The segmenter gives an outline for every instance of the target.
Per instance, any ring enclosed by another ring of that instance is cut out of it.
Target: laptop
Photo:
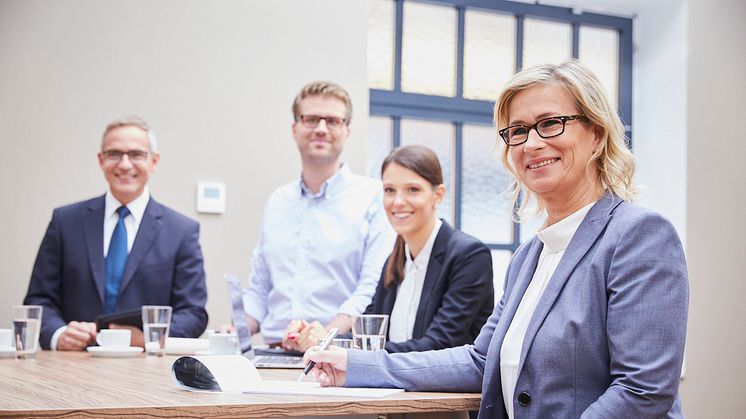
[[[253,348],[250,329],[247,323],[243,303],[240,281],[237,275],[226,273],[224,277],[228,288],[228,292],[232,309],[232,317],[234,325],[239,341],[241,352],[244,356],[251,360],[257,368],[296,368],[301,369],[305,367],[303,360],[303,353],[295,351],[287,351],[280,348],[274,349],[263,349]]]

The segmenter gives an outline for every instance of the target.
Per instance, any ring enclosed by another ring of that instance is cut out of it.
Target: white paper
[[[223,392],[230,393],[252,393],[275,394],[310,395],[319,396],[365,398],[382,398],[405,391],[401,389],[326,387],[321,387],[317,382],[307,382],[268,380],[263,380],[252,362],[246,357],[239,355],[207,355],[190,357],[200,362],[208,369]],[[182,385],[176,380],[179,387],[194,391],[205,391]]]

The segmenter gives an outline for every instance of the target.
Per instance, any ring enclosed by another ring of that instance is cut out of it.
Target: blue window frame
[[[394,10],[393,85],[391,90],[370,88],[370,115],[376,117],[390,118],[391,146],[396,147],[406,142],[402,137],[402,120],[408,119],[443,122],[452,124],[452,156],[451,167],[452,175],[450,220],[455,227],[461,229],[463,210],[468,203],[463,202],[464,144],[464,125],[492,126],[493,101],[464,98],[465,18],[468,10],[497,13],[515,17],[515,70],[522,68],[524,52],[524,30],[526,19],[538,19],[571,24],[572,38],[572,57],[578,58],[580,47],[580,34],[582,26],[597,27],[614,30],[618,35],[618,72],[617,87],[618,111],[625,124],[626,135],[631,141],[632,65],[632,19],[585,12],[560,7],[496,0],[392,0]],[[455,95],[451,96],[440,96],[407,92],[402,90],[402,58],[405,3],[423,3],[454,8],[456,19]],[[493,251],[514,252],[521,242],[521,227],[516,223],[512,223],[512,240],[485,242]],[[496,271],[496,276],[502,277],[503,272]]]

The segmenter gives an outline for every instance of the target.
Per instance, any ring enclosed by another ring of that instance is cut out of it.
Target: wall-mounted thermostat
[[[198,213],[214,213],[221,214],[225,212],[225,201],[226,187],[224,183],[204,182],[198,182],[197,187],[197,198],[196,209]]]

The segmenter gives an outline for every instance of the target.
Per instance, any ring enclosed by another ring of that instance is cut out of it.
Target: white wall
[[[54,207],[102,194],[106,186],[95,158],[103,128],[112,119],[132,112],[146,118],[156,130],[162,155],[161,166],[150,182],[154,198],[200,221],[208,284],[208,309],[211,327],[230,320],[222,274],[231,270],[246,278],[264,203],[272,189],[299,176],[300,164],[290,132],[292,98],[306,82],[316,79],[334,80],[349,89],[355,105],[351,137],[344,156],[358,173],[363,171],[368,108],[366,65],[367,4],[340,0],[248,2],[239,0],[214,2],[194,1],[0,0],[0,141],[3,157],[0,178],[4,179],[3,204],[0,208],[0,285],[0,328],[9,326],[9,305],[22,302],[38,247]],[[200,179],[227,183],[227,212],[223,215],[197,215],[194,209],[195,187]]]

